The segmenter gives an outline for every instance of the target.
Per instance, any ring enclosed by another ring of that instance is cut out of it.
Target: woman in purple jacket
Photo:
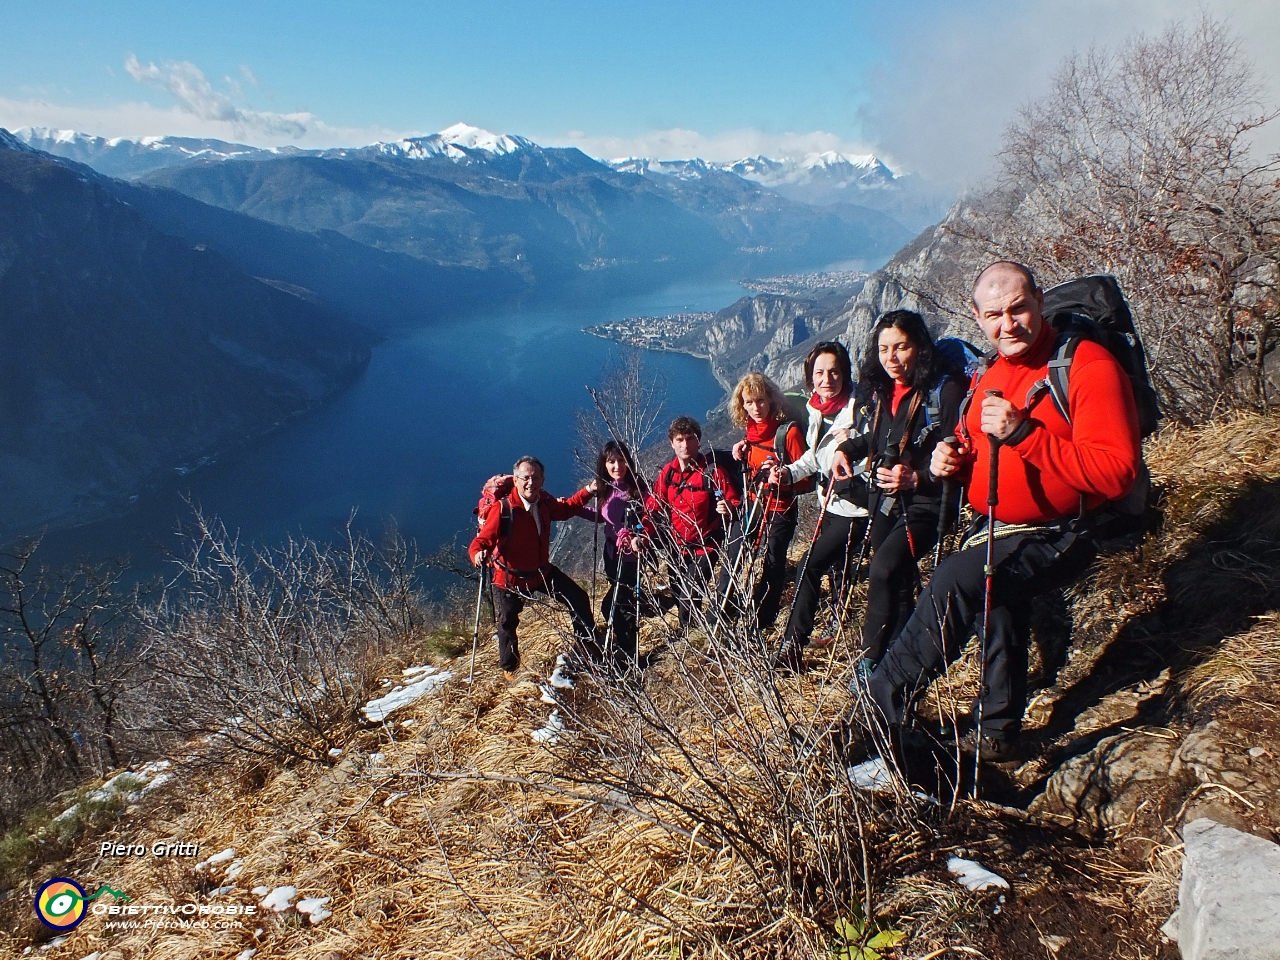
[[[638,557],[636,535],[643,508],[643,500],[632,465],[631,453],[621,444],[609,440],[599,455],[596,472],[599,483],[595,508],[583,507],[581,516],[604,525],[604,569],[609,584],[601,604],[601,616],[606,624],[605,633],[612,653],[619,666],[631,666],[636,663],[637,646],[636,596]]]

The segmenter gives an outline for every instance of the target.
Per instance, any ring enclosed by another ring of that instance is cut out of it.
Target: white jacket
[[[809,420],[806,435],[806,452],[788,467],[791,481],[795,482],[817,474],[822,488],[829,482],[832,460],[838,446],[832,439],[834,431],[846,430],[851,436],[858,432],[855,428],[854,415],[856,408],[856,397],[851,397],[849,401],[824,428],[822,413],[810,404],[806,404]],[[844,517],[864,517],[869,514],[866,509],[843,499],[834,493],[828,501],[827,512]],[[818,493],[820,503],[823,495],[821,488]]]

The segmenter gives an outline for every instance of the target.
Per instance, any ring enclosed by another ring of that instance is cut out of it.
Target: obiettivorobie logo
[[[47,927],[64,932],[74,929],[87,915],[87,904],[105,894],[109,894],[117,901],[130,899],[127,895],[104,884],[92,896],[87,896],[83,888],[75,881],[65,878],[54,878],[42,885],[35,898],[34,907],[39,918]]]

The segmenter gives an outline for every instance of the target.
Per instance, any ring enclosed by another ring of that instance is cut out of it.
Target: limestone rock
[[[1089,835],[1098,836],[1106,829],[1128,823],[1151,792],[1151,782],[1166,778],[1177,749],[1176,741],[1134,733],[1105,738],[1091,751],[1067,762],[1050,777],[1044,793],[1033,801],[1030,809],[1033,814],[1067,824]]]
[[[1178,905],[1178,941],[1183,960],[1280,960],[1280,846],[1202,817],[1184,826],[1184,858]]]

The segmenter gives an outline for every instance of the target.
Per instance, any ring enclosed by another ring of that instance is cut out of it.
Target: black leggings
[[[1027,651],[1033,597],[1068,584],[1085,572],[1098,552],[1092,540],[1070,532],[1049,531],[998,539],[994,546],[994,572],[989,636],[983,639],[986,684],[980,694],[983,734],[998,736],[1014,735],[1020,730],[1025,706]],[[959,656],[971,635],[980,634],[985,597],[985,545],[976,546],[952,554],[936,569],[911,618],[884,655],[870,681],[870,694],[888,723],[901,723],[910,700]],[[978,716],[979,700],[974,700],[973,711]]]
[[[735,566],[739,582],[746,577],[746,559],[739,561],[738,556],[744,545],[749,549],[753,546],[764,553],[764,563],[760,579],[755,582],[751,598],[759,629],[765,630],[771,627],[776,620],[787,581],[787,553],[797,525],[798,509],[794,503],[787,511],[771,514],[762,523],[758,519],[753,525],[755,529],[742,538],[740,524],[734,524],[726,543],[726,554],[721,564],[716,593],[716,605],[724,604],[726,611],[733,615],[741,604],[736,592],[726,600],[726,592],[733,588],[729,581]]]
[[[873,554],[868,576],[869,588],[862,637],[863,652],[871,661],[879,661],[888,645],[897,637],[911,615],[914,605],[914,590],[918,577],[918,560],[932,549],[936,540],[936,517],[911,517],[909,524],[899,514],[891,518],[877,516],[870,533]],[[907,535],[908,525],[911,533],[911,541]]]
[[[812,632],[819,599],[821,577],[829,571],[833,571],[833,581],[843,586],[856,560],[867,521],[867,517],[848,517],[827,513],[822,518],[822,527],[805,560],[801,561],[804,575],[797,578],[796,591],[784,641],[784,645],[799,649],[806,645]]]
[[[604,556],[604,566],[608,587],[601,603],[601,616],[605,626],[603,634],[607,644],[611,644],[612,650],[608,651],[620,662],[635,661],[637,649],[636,589],[637,558],[633,555],[625,556],[615,552],[611,555],[607,550]]]

